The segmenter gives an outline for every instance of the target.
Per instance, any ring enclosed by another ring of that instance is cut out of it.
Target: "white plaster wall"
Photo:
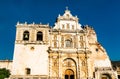
[[[92,52],[92,54],[90,58],[91,59],[94,61],[94,67],[111,67],[111,63],[106,51],[105,50],[101,45],[100,47],[96,45],[90,45],[90,47],[89,47]],[[98,50],[99,51],[96,51],[96,47]]]
[[[47,53],[48,46],[44,45],[38,45],[32,44],[24,45],[20,44],[16,44],[15,46],[14,57],[13,62],[12,75],[25,75],[25,68],[30,68],[31,70],[31,75],[47,75],[48,73],[48,51]],[[31,51],[31,47],[34,47],[33,51],[32,49]]]
[[[60,29],[62,29],[62,26],[64,23],[66,31],[67,29],[67,24],[69,24],[70,28],[71,31],[72,29],[72,25],[74,25],[74,30],[78,29],[82,29],[80,27],[82,26],[77,25],[79,24],[74,21],[66,20],[65,22],[64,20],[62,21],[61,19],[60,24]]]
[[[5,68],[10,70],[11,72],[12,66],[12,61],[10,60],[0,60],[0,68]]]
[[[107,58],[104,60],[95,60],[94,63],[95,67],[111,67],[111,64],[109,59]]]

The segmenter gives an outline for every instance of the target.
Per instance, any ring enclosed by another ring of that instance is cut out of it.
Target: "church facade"
[[[117,75],[112,68],[111,63],[107,54],[107,53],[100,43],[97,40],[97,36],[94,29],[91,27],[87,25],[83,26],[79,23],[79,19],[77,16],[73,16],[70,11],[71,10],[66,9],[63,15],[59,15],[55,24],[53,27],[50,27],[49,24],[38,24],[32,23],[34,24],[21,23],[17,23],[16,28],[16,37],[14,49],[14,53],[12,67],[10,79],[117,79]]]

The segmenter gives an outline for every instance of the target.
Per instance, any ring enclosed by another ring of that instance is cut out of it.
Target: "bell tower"
[[[44,75],[45,78],[48,74],[48,55],[47,51],[49,43],[48,38],[49,40],[49,26],[48,24],[44,25],[46,24],[27,24],[26,22],[24,23],[20,23],[18,22],[16,26],[16,37],[14,51],[13,64],[12,73],[11,77],[14,78],[24,78],[29,77],[30,79],[31,75],[37,75],[39,75],[34,77],[40,77],[42,76],[40,75]],[[35,76],[31,76],[33,77]]]

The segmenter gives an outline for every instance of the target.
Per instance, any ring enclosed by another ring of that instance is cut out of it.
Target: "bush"
[[[0,79],[8,78],[10,75],[10,71],[8,69],[4,68],[0,69]]]

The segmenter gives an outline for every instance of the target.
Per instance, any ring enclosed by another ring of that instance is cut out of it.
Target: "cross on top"
[[[66,6],[66,10],[68,10],[68,6]]]

